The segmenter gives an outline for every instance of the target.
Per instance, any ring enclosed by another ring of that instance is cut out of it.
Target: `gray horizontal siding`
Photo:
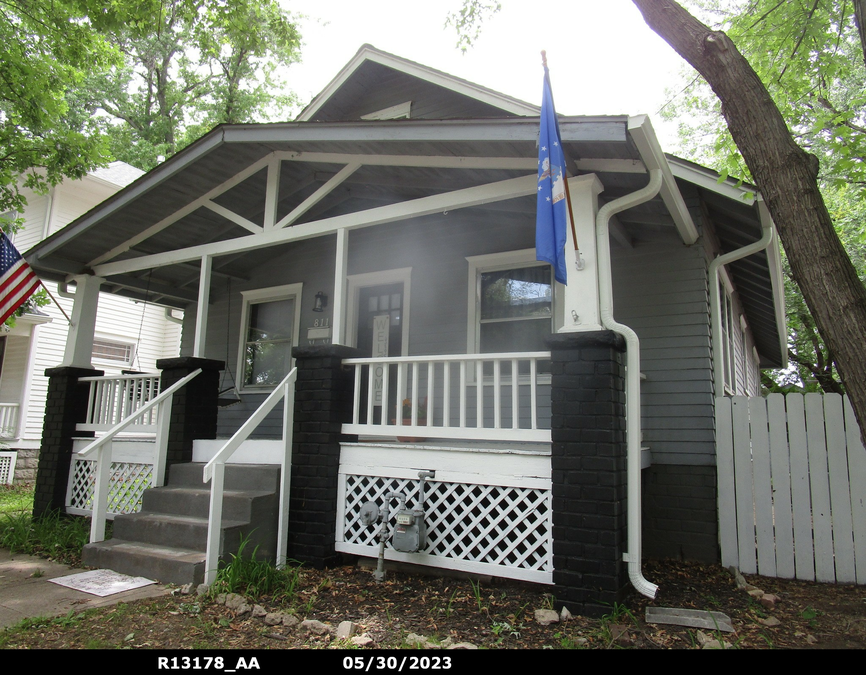
[[[667,236],[653,242],[640,241],[631,249],[615,248],[613,254],[614,294],[614,313],[617,320],[633,328],[641,339],[641,371],[646,376],[641,384],[643,444],[651,449],[653,463],[665,464],[711,464],[714,458],[714,420],[710,326],[706,263],[701,245],[685,247],[681,243]]]
[[[712,464],[714,448],[711,347],[705,258],[701,246],[686,247],[669,235],[660,235],[657,241],[638,241],[633,249],[613,248],[615,318],[635,329],[641,339],[643,383],[642,396],[644,443],[650,447],[654,462],[665,464]],[[349,232],[349,275],[411,267],[410,355],[465,353],[466,347],[468,271],[467,256],[529,248],[534,245],[534,224],[525,216],[477,208]],[[239,291],[303,282],[301,345],[305,345],[306,328],[322,315],[312,313],[313,296],[321,289],[333,299],[334,236],[282,246],[278,255],[273,252],[257,267],[255,277],[241,284],[233,283],[230,303],[225,280],[213,282],[206,356],[228,360],[231,374],[225,378],[228,387],[236,373],[242,306]],[[220,411],[219,435],[231,434],[265,397],[246,393],[241,404]],[[275,411],[256,434],[272,438],[280,433],[281,412]],[[187,329],[184,342],[188,350],[192,332]],[[330,318],[333,307],[323,314]]]

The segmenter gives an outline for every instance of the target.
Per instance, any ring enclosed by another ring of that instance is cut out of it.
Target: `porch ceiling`
[[[362,166],[294,221],[289,227],[334,216],[528,175],[537,155],[537,119],[515,119],[282,124],[221,126],[25,254],[26,258],[42,278],[61,281],[75,274],[89,273],[95,262],[120,261],[248,235],[263,225],[268,178],[268,158],[279,152],[281,157],[276,222],[294,210],[342,170],[346,162],[298,161],[297,154],[328,153],[332,155],[409,156],[424,158],[499,158],[522,161],[518,168],[500,167],[466,169],[416,166]],[[561,123],[563,140],[573,173],[587,173],[573,163],[584,159],[641,161],[639,154],[627,133],[625,117],[564,118]],[[159,293],[166,304],[182,306],[194,300],[198,264],[186,263],[110,277],[108,290],[139,299],[148,291]],[[610,199],[643,186],[646,175],[602,170],[596,172],[608,190],[601,197]],[[262,250],[258,256],[221,256],[215,260],[214,269],[228,276],[241,277],[266,254]],[[634,237],[643,220],[665,211],[660,201],[621,215],[620,221]],[[220,194],[210,195],[211,204],[195,204],[245,170],[250,174]],[[141,234],[185,208],[188,213],[145,237]]]

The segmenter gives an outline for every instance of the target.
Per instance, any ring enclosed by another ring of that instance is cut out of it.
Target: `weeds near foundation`
[[[243,552],[249,540],[245,539],[240,544],[237,554],[232,554],[232,559],[219,570],[211,591],[212,594],[227,593],[237,593],[252,598],[268,596],[274,601],[280,603],[288,603],[296,598],[299,579],[299,568],[295,566],[278,568],[272,563],[255,559],[258,547],[253,550],[252,556],[244,557]]]
[[[607,648],[612,647],[619,637],[627,631],[629,624],[636,627],[639,625],[636,619],[630,610],[620,603],[614,603],[612,612],[601,617],[600,624],[599,636]]]
[[[472,590],[473,596],[475,600],[477,607],[479,613],[485,611],[486,607],[483,603],[480,581],[476,582],[471,579],[469,580]]]
[[[34,520],[29,513],[8,514],[0,515],[0,547],[13,551],[36,555],[72,564],[80,563],[81,549],[89,541],[89,520],[81,518],[64,516],[58,512],[53,512]]]

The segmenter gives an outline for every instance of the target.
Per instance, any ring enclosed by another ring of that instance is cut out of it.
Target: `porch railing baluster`
[[[354,367],[355,378],[352,422],[342,426],[345,433],[387,437],[406,436],[448,438],[452,439],[545,442],[550,440],[550,428],[539,427],[539,406],[543,406],[544,420],[549,410],[549,390],[541,388],[548,382],[539,382],[538,362],[550,360],[549,352],[346,359],[343,364]],[[383,397],[382,420],[375,421],[372,402],[375,389],[372,382],[378,369],[383,375],[381,391]],[[363,421],[359,412],[361,389],[360,381],[364,372],[368,374],[367,399],[367,419]],[[475,422],[470,419],[470,387],[475,389]],[[396,365],[397,392],[392,392],[391,374]],[[404,419],[402,399],[407,400],[411,411]],[[393,419],[390,414],[391,396],[396,400],[396,411]],[[451,375],[456,365],[460,376]],[[530,396],[521,396],[527,386]],[[452,410],[459,403],[459,413]],[[508,422],[508,406],[512,417]]]

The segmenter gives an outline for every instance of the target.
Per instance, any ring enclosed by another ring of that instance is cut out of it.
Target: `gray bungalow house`
[[[405,510],[383,558],[554,585],[555,596],[574,611],[597,613],[632,585],[649,596],[656,588],[640,571],[643,555],[718,560],[713,393],[758,394],[760,368],[785,365],[785,335],[779,257],[771,220],[753,190],[662,152],[646,116],[560,117],[579,255],[569,234],[569,284],[559,285],[533,252],[539,108],[366,46],[293,123],[220,126],[25,254],[40,277],[75,285],[75,314],[63,362],[47,372],[51,379],[35,508],[95,514],[88,562],[171,581],[211,579],[217,558],[238,542],[236,531],[255,532],[262,551],[324,567],[347,555],[379,555],[377,514]],[[101,379],[89,362],[99,290],[185,310],[181,357],[158,362],[161,373]],[[114,539],[101,541],[105,509],[115,516]]]

